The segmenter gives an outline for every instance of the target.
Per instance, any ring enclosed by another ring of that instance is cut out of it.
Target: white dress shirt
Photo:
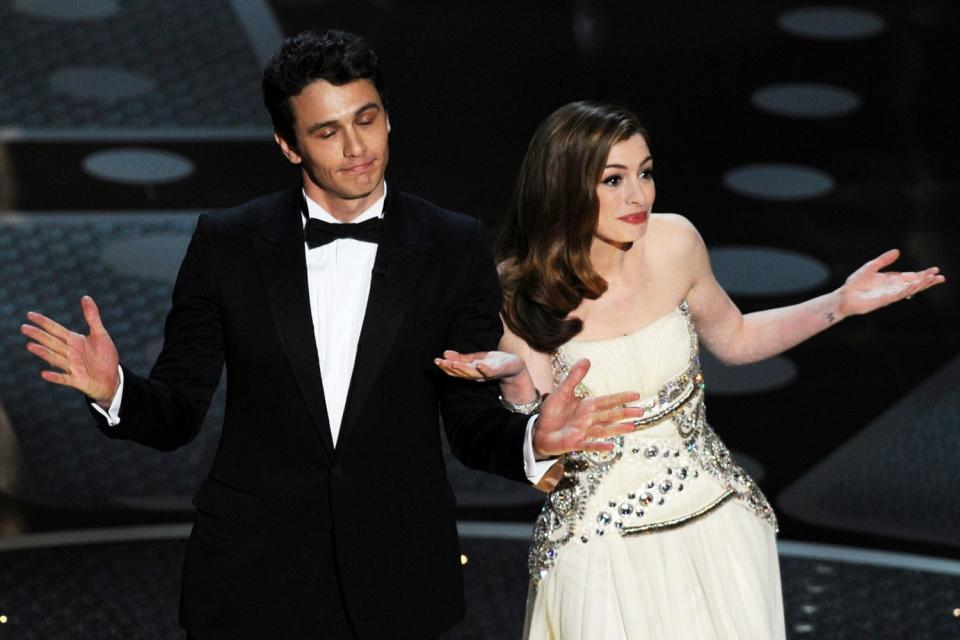
[[[351,379],[361,330],[368,300],[373,267],[378,245],[350,238],[343,238],[312,249],[304,243],[310,304],[325,399],[333,443],[336,445]],[[305,195],[309,216],[330,223],[340,223],[337,219]],[[350,223],[357,223],[382,216],[386,190],[384,195]]]

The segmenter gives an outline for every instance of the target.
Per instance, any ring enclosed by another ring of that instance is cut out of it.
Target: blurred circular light
[[[175,281],[179,268],[190,240],[190,234],[180,234],[166,233],[116,240],[106,245],[100,255],[100,260],[120,275],[144,278],[171,283]],[[144,350],[155,348],[148,343]]]
[[[797,369],[791,360],[783,356],[776,356],[751,364],[731,366],[725,365],[707,351],[701,353],[701,362],[706,383],[706,390],[709,395],[742,395],[765,392],[781,388],[791,383],[797,377]]]
[[[69,66],[58,69],[52,73],[49,79],[50,87],[54,92],[81,99],[91,99],[103,102],[109,102],[138,96],[149,93],[156,86],[156,82],[145,75],[120,68],[104,66]]]
[[[729,246],[711,249],[709,253],[711,263],[717,280],[728,293],[739,295],[785,295],[810,290],[822,284],[829,278],[830,272],[827,266],[817,259],[797,252],[769,247]]]
[[[845,116],[857,110],[861,103],[860,98],[853,92],[846,88],[820,83],[778,83],[759,88],[751,95],[751,101],[755,107],[767,112],[782,116],[809,119],[821,119]]]
[[[780,28],[789,33],[803,37],[822,40],[854,40],[872,37],[886,30],[885,20],[879,15],[873,12],[857,8],[837,6],[824,6],[822,7],[808,7],[787,11],[779,16],[778,21]]]
[[[746,165],[731,170],[724,175],[723,182],[727,188],[741,195],[752,198],[779,201],[794,201],[819,197],[831,191],[834,187],[835,183],[832,177],[824,171],[808,166],[785,163],[765,163]]]
[[[106,149],[89,155],[83,161],[83,168],[88,174],[105,181],[124,184],[155,184],[176,182],[192,174],[195,167],[190,160],[181,155],[166,151],[146,148]]]

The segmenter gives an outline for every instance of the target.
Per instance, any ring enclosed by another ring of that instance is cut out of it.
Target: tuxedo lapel
[[[303,226],[300,210],[300,187],[288,191],[281,204],[269,220],[262,233],[254,236],[252,240],[259,264],[270,309],[284,350],[289,360],[296,380],[317,431],[329,455],[333,453],[333,445],[324,395],[309,298],[304,246]]]
[[[419,280],[428,251],[428,243],[417,231],[415,220],[403,208],[400,197],[394,189],[388,193],[384,209],[384,225],[375,261],[368,300],[358,345],[352,377],[338,439],[339,446],[355,425],[360,410],[368,400],[374,382],[395,339],[404,317],[413,288]]]

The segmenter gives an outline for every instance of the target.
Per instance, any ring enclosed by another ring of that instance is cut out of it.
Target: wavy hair
[[[377,90],[386,112],[388,98],[379,58],[366,40],[357,34],[336,30],[322,31],[305,31],[287,38],[265,68],[262,79],[262,90],[264,102],[271,116],[275,132],[293,148],[298,149],[294,126],[294,115],[289,99],[299,94],[308,85],[317,80],[325,80],[338,87],[359,79],[369,79]]]
[[[648,135],[636,116],[626,108],[591,102],[573,102],[557,109],[542,122],[533,135],[520,169],[513,196],[498,238],[497,252],[504,295],[502,313],[506,325],[533,348],[542,352],[552,352],[582,330],[582,320],[567,317],[584,299],[596,299],[607,290],[607,282],[593,269],[590,259],[590,249],[598,221],[599,205],[597,187],[611,147],[639,133],[649,143]]]

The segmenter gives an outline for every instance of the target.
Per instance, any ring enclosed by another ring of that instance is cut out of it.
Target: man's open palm
[[[27,318],[32,324],[23,324],[20,331],[31,340],[27,345],[27,350],[49,364],[55,370],[43,370],[40,377],[49,382],[77,389],[104,407],[109,406],[119,383],[117,370],[119,362],[117,349],[102,323],[98,308],[91,297],[85,295],[81,300],[81,311],[90,331],[86,336],[69,330],[50,318],[32,311],[27,313]]]

